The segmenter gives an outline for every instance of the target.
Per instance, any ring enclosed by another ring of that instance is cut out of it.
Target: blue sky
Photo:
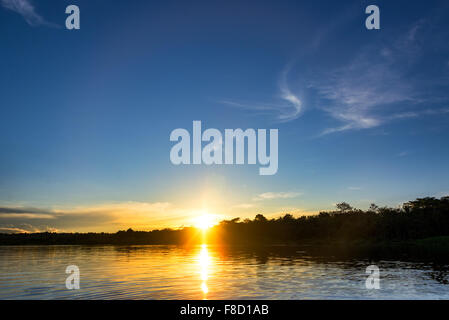
[[[252,217],[259,212],[271,217],[283,213],[308,214],[327,209],[344,200],[362,209],[372,203],[395,206],[417,197],[449,195],[449,41],[449,3],[442,1],[210,1],[187,2],[183,1],[62,1],[0,0],[0,120],[0,231],[74,230],[87,231],[113,231],[130,226],[140,229],[187,225],[199,214],[206,212],[219,218]],[[258,176],[258,166],[173,166],[169,159],[171,130],[178,128],[192,129],[192,120],[201,120],[205,128],[274,128],[279,129],[279,170],[275,176]],[[70,4],[78,5],[81,12],[81,30],[65,30],[65,7]],[[381,14],[381,30],[367,30],[365,8],[370,4],[379,5]]]

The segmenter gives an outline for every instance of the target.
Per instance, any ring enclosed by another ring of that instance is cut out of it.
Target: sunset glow
[[[198,216],[195,220],[195,227],[196,227],[204,231],[214,226],[217,222],[216,223],[216,218],[215,216],[208,213],[203,213],[202,215]]]

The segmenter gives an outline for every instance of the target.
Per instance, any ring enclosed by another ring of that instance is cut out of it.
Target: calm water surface
[[[375,261],[381,272],[381,290],[367,290],[365,286],[367,266],[374,263],[366,260],[334,260],[308,256],[305,252],[295,248],[252,250],[241,248],[224,248],[203,245],[189,248],[176,246],[0,246],[0,299],[449,299],[449,266],[418,262],[390,261]],[[81,275],[80,290],[67,290],[65,284],[67,265],[78,265]]]

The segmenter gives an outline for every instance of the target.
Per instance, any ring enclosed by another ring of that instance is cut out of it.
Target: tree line
[[[289,213],[277,218],[269,219],[258,213],[254,219],[239,219],[225,220],[205,232],[192,227],[146,231],[134,231],[130,229],[113,233],[38,233],[0,234],[0,244],[7,245],[32,244],[195,244],[204,242],[230,244],[278,244],[301,243],[328,243],[334,241],[400,241],[449,236],[449,197],[443,197],[439,199],[432,197],[426,197],[407,202],[398,208],[382,207],[372,204],[367,210],[355,209],[345,202],[339,203],[334,211],[323,211],[317,215],[295,217]]]

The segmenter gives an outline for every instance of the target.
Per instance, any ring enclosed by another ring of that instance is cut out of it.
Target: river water
[[[146,245],[148,246],[0,246],[0,299],[449,299],[449,266],[423,262],[382,260],[372,261],[358,259],[340,260],[335,258],[311,256],[298,248],[281,248],[272,247],[258,250],[241,247],[217,247],[204,245],[191,247]],[[80,290],[70,290],[66,289],[66,268],[70,265],[78,266],[80,273]],[[366,281],[369,276],[365,269],[374,263],[379,269],[379,289],[366,289]]]

